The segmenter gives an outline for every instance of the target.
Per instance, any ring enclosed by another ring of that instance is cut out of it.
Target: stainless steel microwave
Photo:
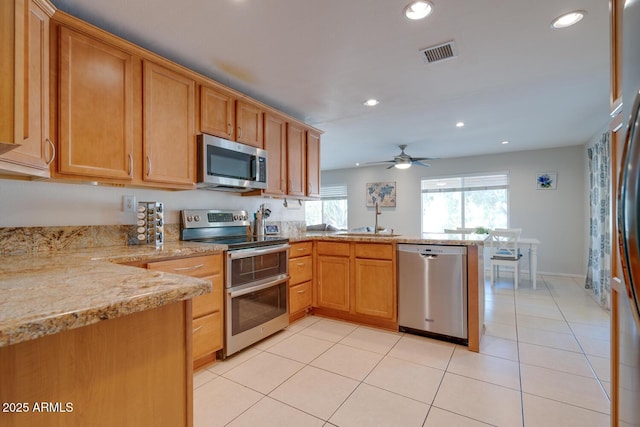
[[[215,190],[242,192],[257,189],[265,189],[267,185],[267,154],[266,150],[201,133],[197,138],[197,188]]]

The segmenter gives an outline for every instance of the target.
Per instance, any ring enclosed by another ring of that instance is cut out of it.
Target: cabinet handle
[[[150,157],[148,156],[146,156],[147,172],[146,176],[150,176],[151,170],[151,164]]]
[[[300,267],[302,267],[306,265],[305,263],[297,263],[296,265]]]
[[[47,139],[45,141],[50,145],[51,149],[51,158],[46,162],[46,166],[50,166],[53,161],[54,161],[56,153],[56,149],[55,146],[49,138],[45,138]]]
[[[129,162],[129,176],[133,177],[133,159],[132,154],[128,154]]]
[[[172,270],[177,271],[189,271],[198,269],[204,266],[204,264],[200,264],[195,266],[183,267],[175,268]]]
[[[200,326],[195,329],[193,329],[192,334],[194,334],[201,329],[202,329],[203,326]]]
[[[305,251],[305,248],[298,248],[295,250],[300,251]]]
[[[228,126],[228,132],[229,136],[232,136],[233,134],[233,127],[231,123],[229,123]]]
[[[240,127],[238,127],[238,138],[242,138],[242,128]]]
[[[302,289],[304,290],[298,290],[297,293],[302,294],[300,293],[305,293],[306,291],[306,289]]]

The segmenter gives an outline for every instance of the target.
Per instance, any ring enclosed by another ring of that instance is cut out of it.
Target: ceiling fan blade
[[[389,166],[385,169],[390,169],[395,167],[395,164],[393,164]]]
[[[414,161],[416,160],[412,161],[412,165],[413,164],[419,165],[425,167],[430,167],[431,165],[427,163],[424,163],[420,161]]]
[[[416,161],[431,160],[436,160],[439,158],[425,157],[411,157],[412,161]]]
[[[369,162],[364,163],[370,165],[377,164],[382,164],[391,163],[395,163],[395,161],[393,160],[387,160],[387,161]]]

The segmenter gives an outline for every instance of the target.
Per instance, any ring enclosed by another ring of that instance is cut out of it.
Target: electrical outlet
[[[136,211],[136,200],[135,196],[131,195],[124,195],[123,198],[123,211],[126,212],[130,212],[135,213]]]

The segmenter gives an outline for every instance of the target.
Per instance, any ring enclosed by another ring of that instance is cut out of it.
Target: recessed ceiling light
[[[358,162],[354,164],[356,165],[354,166],[360,166],[360,163]]]
[[[456,127],[461,128],[465,126],[465,123],[461,121],[460,121],[456,123]]]
[[[587,13],[586,11],[579,10],[573,11],[562,15],[553,20],[550,26],[555,29],[559,29],[569,27],[577,23],[583,19]]]
[[[508,142],[510,141],[504,140],[506,141],[502,141],[501,144],[505,145],[510,143]]]
[[[427,1],[422,0],[420,1],[415,1],[407,5],[404,9],[404,15],[409,19],[414,20],[418,20],[422,19],[426,17],[431,13],[433,8],[431,3]]]
[[[379,101],[375,99],[369,99],[364,102],[365,107],[366,106],[371,106],[369,107],[375,106],[379,104]]]

